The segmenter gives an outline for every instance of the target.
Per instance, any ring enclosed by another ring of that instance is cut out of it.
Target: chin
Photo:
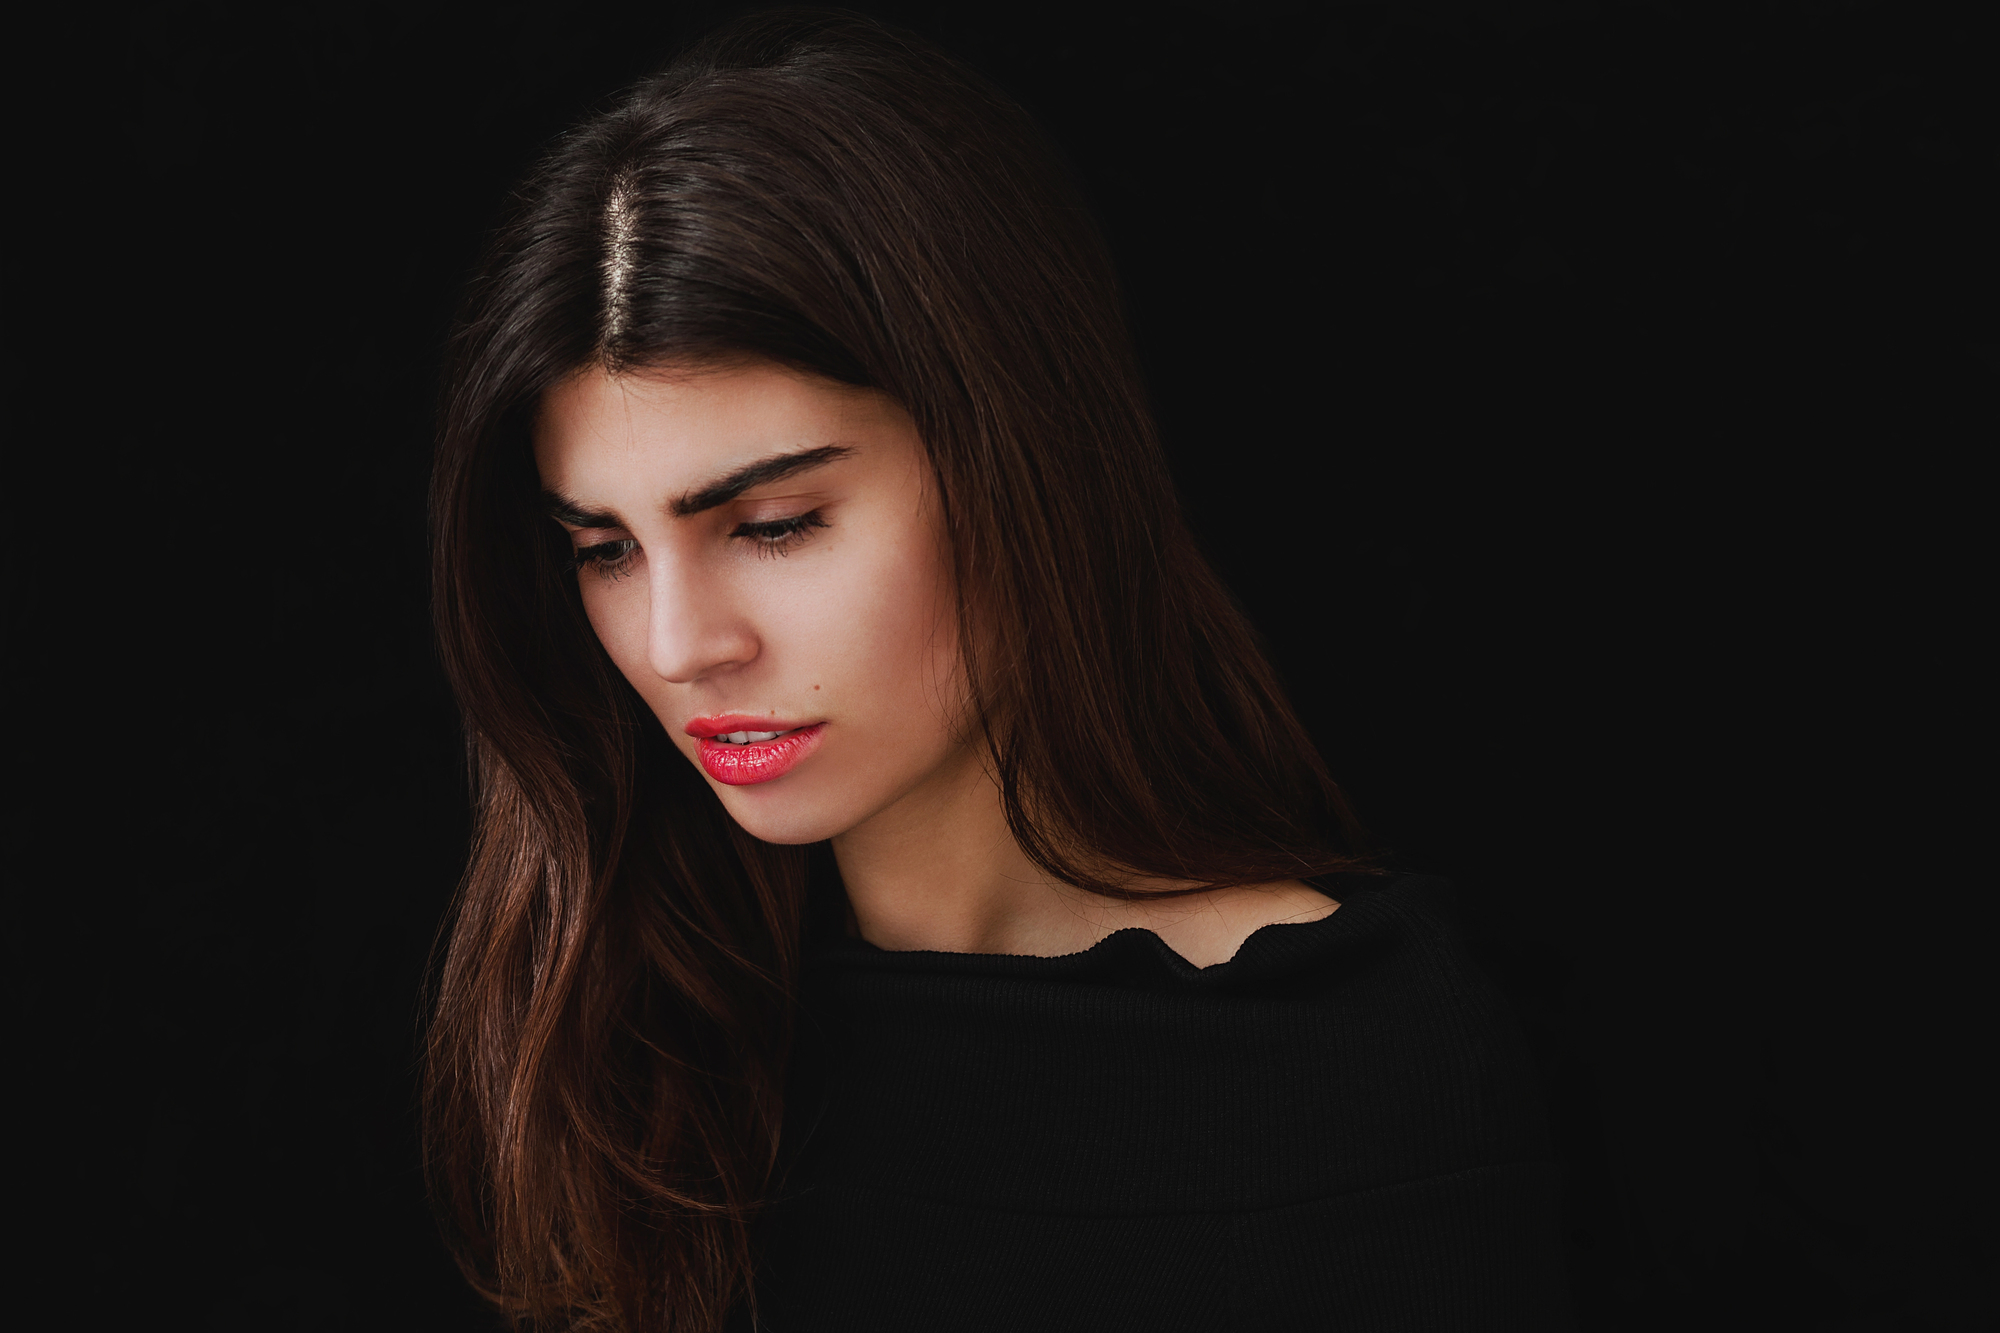
[[[830,808],[830,802],[813,799],[808,792],[785,792],[781,781],[757,787],[733,787],[711,782],[728,814],[747,832],[761,841],[779,845],[803,845],[831,839],[859,822],[845,808]]]

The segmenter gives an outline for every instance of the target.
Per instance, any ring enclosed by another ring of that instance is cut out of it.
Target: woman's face
[[[553,517],[569,532],[580,559],[579,583],[590,622],[614,662],[744,829],[766,841],[796,844],[834,837],[936,784],[953,781],[972,760],[958,724],[963,707],[954,600],[928,458],[908,413],[884,396],[757,363],[736,367],[612,375],[592,368],[547,394],[537,425],[534,451]]]

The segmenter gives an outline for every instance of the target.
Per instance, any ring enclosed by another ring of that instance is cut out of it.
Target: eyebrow
[[[707,484],[672,501],[668,511],[676,518],[687,517],[726,504],[749,489],[800,474],[854,454],[852,446],[828,445],[807,450],[773,455],[744,465]],[[575,501],[552,491],[542,493],[549,515],[559,522],[583,528],[623,527],[623,521],[609,511],[587,510]]]

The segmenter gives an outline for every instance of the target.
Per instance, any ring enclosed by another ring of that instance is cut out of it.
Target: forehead
[[[544,395],[535,425],[535,455],[545,484],[601,486],[622,479],[654,485],[687,483],[776,453],[836,443],[865,444],[908,420],[885,395],[810,377],[765,362],[719,368],[657,369],[614,375],[594,366],[570,377]]]

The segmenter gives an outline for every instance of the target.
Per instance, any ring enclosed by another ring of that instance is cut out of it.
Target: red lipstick
[[[770,781],[783,776],[817,747],[825,723],[807,724],[736,714],[697,718],[686,724],[685,733],[697,739],[700,766],[712,779],[731,786],[750,785]]]

